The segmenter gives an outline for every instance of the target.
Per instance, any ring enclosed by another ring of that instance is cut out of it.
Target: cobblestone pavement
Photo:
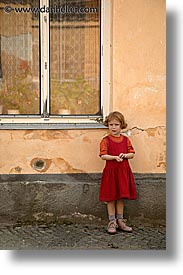
[[[106,227],[98,225],[57,224],[46,225],[42,225],[0,226],[0,249],[6,250],[29,249],[57,249],[55,250],[64,249],[112,249],[135,250],[155,249],[160,250],[166,249],[166,236],[165,227],[159,226],[160,227],[143,226],[133,227],[134,231],[132,233],[120,232],[114,235],[110,235],[106,233]]]

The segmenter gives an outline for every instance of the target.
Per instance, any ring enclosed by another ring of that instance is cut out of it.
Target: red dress
[[[104,169],[102,175],[100,190],[100,201],[112,201],[122,199],[130,199],[128,200],[136,199],[136,189],[133,175],[129,164],[128,159],[124,159],[122,162],[118,162],[115,160],[106,160],[106,164]],[[119,139],[109,135],[103,139],[103,143],[107,144],[107,154],[112,155],[118,155],[121,153],[125,153],[134,152],[132,145],[131,147],[131,151],[128,150],[130,142],[128,138],[122,135]],[[104,154],[104,151],[100,154]]]

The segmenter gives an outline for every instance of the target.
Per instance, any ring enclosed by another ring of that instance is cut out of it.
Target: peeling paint
[[[77,169],[73,167],[72,166],[72,165],[62,158],[56,158],[52,160],[52,163],[57,167],[58,167],[61,173],[78,173],[76,172],[81,173],[85,171],[78,169]]]
[[[166,127],[164,126],[158,126],[145,129],[135,126],[131,128],[124,132],[128,136],[136,135],[140,134],[145,131],[148,135],[148,136],[153,137],[155,136],[155,134],[161,135],[159,131],[161,130],[165,131],[166,129]],[[165,145],[165,142],[164,143]]]
[[[9,173],[11,174],[15,173],[15,174],[19,173],[17,174],[21,174],[22,170],[23,169],[19,166],[15,166],[17,167],[12,168]]]
[[[37,131],[31,130],[27,130],[26,132],[25,130],[24,139],[27,140],[32,140],[37,139],[45,141],[57,139],[71,139],[71,135],[70,137],[68,130],[61,130],[63,131],[56,130],[52,131],[48,130]]]
[[[161,165],[164,169],[165,171],[166,169],[166,162],[164,160],[163,162],[159,162],[157,165],[157,167],[161,167]]]
[[[155,136],[157,129],[158,128],[148,128],[150,129],[146,129],[146,134],[147,132],[148,136],[153,137]]]
[[[83,137],[83,142],[91,143],[91,140],[86,136]]]

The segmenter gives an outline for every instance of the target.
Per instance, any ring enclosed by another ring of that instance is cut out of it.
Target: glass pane
[[[16,12],[15,8],[25,7],[30,8],[38,5],[39,1],[20,0],[16,1],[0,1],[0,103],[3,114],[40,114],[39,69],[39,20],[38,16],[30,12]],[[5,12],[5,7],[8,6],[12,8],[11,12]]]
[[[70,1],[66,0],[58,1],[53,0],[50,1],[52,10],[57,11],[50,14],[50,62],[51,98],[51,114],[97,114],[100,110],[100,0],[91,1],[87,0],[82,1],[80,0]]]

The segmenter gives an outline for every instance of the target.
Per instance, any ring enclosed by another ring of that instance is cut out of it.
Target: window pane
[[[16,12],[13,10],[7,14],[4,10],[5,5],[14,8],[12,9],[23,7],[27,8],[37,6],[39,1],[20,0],[18,1],[0,1],[0,105],[2,105],[3,110],[3,114],[7,114],[11,113],[16,114],[18,113],[23,114],[40,114],[39,78],[39,25],[38,16],[36,16],[30,12]]]
[[[54,12],[50,14],[50,62],[51,98],[51,114],[97,114],[100,110],[100,0],[92,1],[87,0],[83,1],[79,0],[75,1],[58,1],[52,0],[50,2],[53,9],[60,8],[59,12]]]

